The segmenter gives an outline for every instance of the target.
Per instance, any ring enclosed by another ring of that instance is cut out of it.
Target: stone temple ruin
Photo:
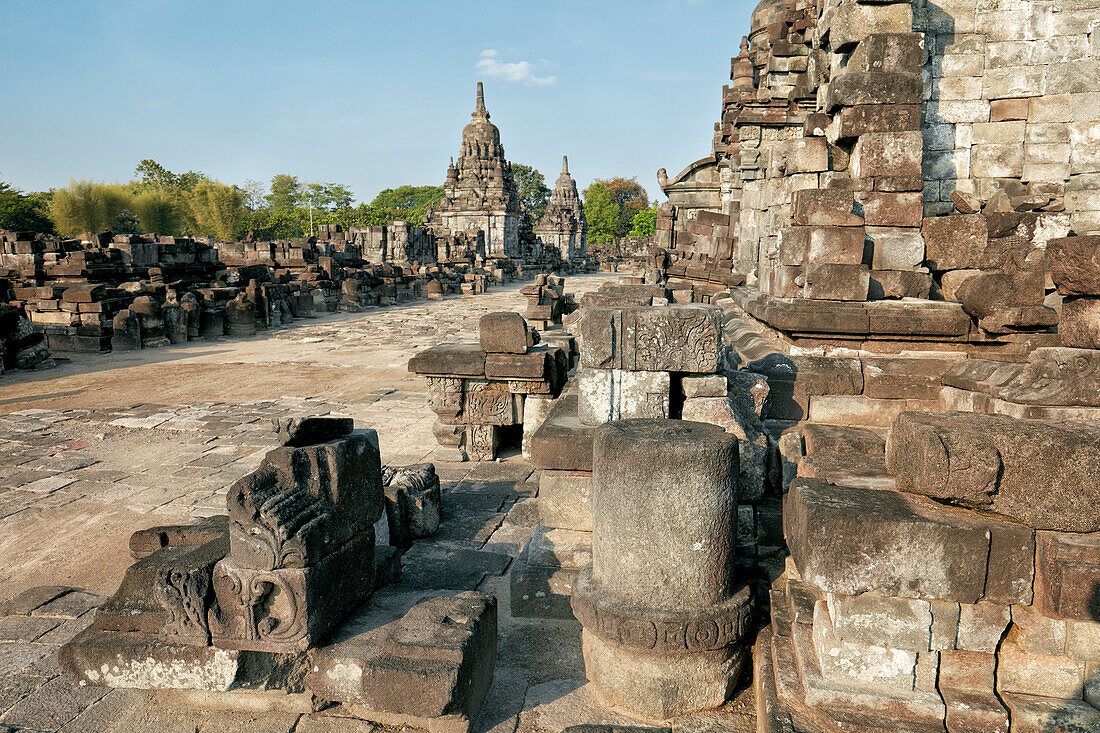
[[[564,162],[551,202],[536,232],[517,192],[510,162],[506,159],[498,127],[490,121],[490,114],[485,104],[483,84],[478,81],[476,105],[471,122],[464,127],[457,166],[452,158],[447,170],[443,198],[436,212],[428,211],[425,223],[435,236],[472,246],[480,254],[491,259],[515,258],[550,269],[577,266],[584,261],[586,225],[582,204]]]
[[[117,591],[59,656],[66,676],[86,686],[143,687],[254,710],[257,700],[295,710],[339,709],[341,718],[439,731],[497,729],[480,715],[490,704],[522,693],[509,731],[679,731],[1008,733],[1100,731],[1100,203],[1100,5],[1093,3],[849,0],[763,0],[732,64],[710,155],[659,181],[667,196],[653,238],[620,264],[633,270],[573,299],[560,276],[541,274],[521,291],[527,311],[485,314],[467,340],[422,348],[407,364],[425,383],[424,411],[434,416],[435,464],[383,467],[377,434],[336,417],[278,421],[279,446],[226,491],[226,513],[199,523],[141,529],[129,540],[134,561]],[[480,89],[443,202],[422,234],[385,234],[416,252],[429,240],[483,256],[455,274],[469,292],[509,260],[526,262],[524,241],[540,241],[566,261],[584,251],[584,217],[566,169],[557,183],[549,223],[564,239],[525,227],[508,164]],[[525,493],[493,528],[507,536],[492,553],[464,545],[428,557],[417,549],[458,521],[452,510],[473,500],[443,478],[464,460],[485,471],[521,465]],[[498,663],[502,622],[525,624],[531,649],[539,633],[583,656],[583,680],[517,694]],[[132,300],[112,339],[170,339],[169,318],[155,321],[156,292]],[[242,287],[224,299],[228,324],[248,327],[239,312],[261,297],[296,294],[320,272],[307,268],[296,288]],[[471,552],[500,579],[460,591],[444,581]],[[61,303],[99,302],[81,286]],[[431,583],[407,584],[429,565]]]

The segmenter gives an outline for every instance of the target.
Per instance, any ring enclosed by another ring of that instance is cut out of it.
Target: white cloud
[[[529,86],[546,86],[554,84],[557,80],[557,75],[538,76],[535,72],[539,66],[549,66],[548,62],[544,61],[536,64],[526,61],[511,62],[501,60],[496,49],[486,49],[481,52],[479,59],[475,65],[476,70],[487,77],[513,82],[519,82]]]

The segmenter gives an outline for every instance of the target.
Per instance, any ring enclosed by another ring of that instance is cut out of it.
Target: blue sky
[[[405,184],[440,184],[474,105],[475,81],[485,81],[487,103],[510,160],[539,167],[552,186],[564,152],[581,187],[597,176],[634,176],[656,197],[655,170],[665,166],[671,175],[708,152],[724,83],[755,3],[735,0],[492,2],[365,2],[199,0],[0,0],[0,100],[0,179],[29,191],[66,185],[70,178],[129,181],[140,158],[153,158],[173,171],[197,170],[230,184],[287,172],[306,180],[349,184],[358,200],[370,200],[380,189]]]

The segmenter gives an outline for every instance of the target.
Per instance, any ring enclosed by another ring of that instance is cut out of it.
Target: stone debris
[[[390,525],[401,532],[394,543],[402,547],[439,529],[441,497],[439,480],[432,465],[382,470],[376,432],[354,429],[347,418],[306,417],[275,420],[285,445],[269,451],[257,469],[230,486],[227,493],[228,515],[188,525],[156,527],[134,533],[129,543],[136,562],[129,568],[117,592],[96,609],[90,625],[59,649],[59,665],[67,678],[84,686],[233,693],[243,703],[248,694],[269,691],[293,697],[308,692],[322,700],[344,703],[353,716],[388,721],[409,719],[439,731],[466,730],[477,715],[492,677],[497,643],[495,597],[466,591],[445,597],[420,597],[398,614],[399,619],[367,636],[356,636],[361,628],[376,630],[379,624],[366,621],[392,612],[392,602],[369,603],[379,574],[396,583],[400,572],[400,552],[375,548],[375,525],[388,508]],[[6,614],[58,608],[64,587],[22,596],[3,606]],[[354,686],[346,680],[357,669]]]

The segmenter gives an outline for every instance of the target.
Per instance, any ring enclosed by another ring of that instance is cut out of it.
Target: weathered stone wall
[[[1047,0],[943,0],[914,4],[913,29],[925,34],[923,126],[924,142],[925,211],[928,215],[952,213],[951,194],[958,189],[987,202],[1001,188],[1011,197],[1030,196],[1043,213],[1035,239],[1037,245],[1071,230],[1079,234],[1100,232],[1100,32],[1100,0],[1072,0],[1054,3]]]

